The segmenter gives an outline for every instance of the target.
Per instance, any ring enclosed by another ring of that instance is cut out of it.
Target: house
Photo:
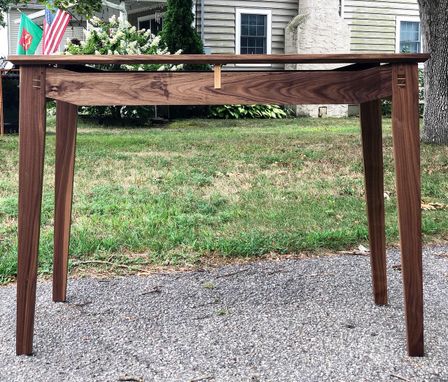
[[[403,0],[391,2],[382,0],[241,0],[193,0],[193,11],[195,15],[195,25],[202,39],[206,53],[235,53],[239,54],[266,53],[318,53],[341,52],[420,52],[422,48],[419,17],[419,10],[417,0]],[[138,28],[148,28],[157,33],[162,27],[166,1],[127,0],[104,1],[102,12],[98,16],[106,19],[113,14],[120,15]],[[316,116],[320,113],[339,116],[348,115],[348,106],[314,106],[298,106],[297,113]],[[8,53],[14,54],[17,46],[18,24],[12,22],[20,17],[19,11],[12,7],[7,16],[8,30]],[[71,21],[62,45],[67,37],[83,39],[82,29],[86,27],[86,21],[81,18]],[[21,10],[31,14],[41,11],[41,5],[31,5]],[[305,66],[289,65],[287,69],[306,68]],[[36,17],[38,23],[43,21]]]

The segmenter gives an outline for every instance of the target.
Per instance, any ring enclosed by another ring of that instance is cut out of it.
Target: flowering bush
[[[108,21],[101,20],[97,17],[93,17],[90,21],[92,28],[85,32],[85,41],[80,41],[76,39],[68,40],[66,45],[65,54],[70,55],[85,55],[89,54],[102,55],[144,55],[148,54],[167,55],[171,54],[161,41],[160,37],[152,34],[150,30],[137,30],[136,26],[132,26],[126,21],[119,20],[114,14]],[[138,106],[140,107],[120,106],[113,106],[111,107],[87,107],[82,110],[87,114],[103,117],[111,117],[114,119],[126,119],[137,120],[140,122],[146,122],[150,117],[154,115],[154,107]],[[131,70],[148,71],[181,70],[183,65],[139,64],[125,65],[94,65],[94,67],[104,70],[121,70],[126,71]],[[180,50],[173,54],[181,54]]]

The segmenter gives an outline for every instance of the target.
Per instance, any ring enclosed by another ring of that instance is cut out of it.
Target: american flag
[[[58,50],[61,41],[68,24],[71,19],[71,15],[66,12],[59,9],[54,14],[50,9],[45,9],[45,13],[42,44],[42,53],[47,55],[53,53]]]

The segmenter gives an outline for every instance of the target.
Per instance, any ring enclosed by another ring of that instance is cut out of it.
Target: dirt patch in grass
[[[198,155],[196,151],[192,150],[182,152],[176,151],[154,151],[148,150],[150,151],[135,152],[131,152],[127,151],[119,152],[116,154],[127,156],[130,158],[134,157],[145,158],[151,158],[156,157],[170,159],[186,158],[190,158],[194,157]]]
[[[230,201],[235,202],[239,200],[240,194],[244,192],[249,190],[252,186],[252,182],[255,176],[253,173],[245,172],[236,172],[222,173],[218,172],[213,179],[212,184],[208,186],[202,188],[202,194],[207,198],[217,193],[222,196],[228,198]]]

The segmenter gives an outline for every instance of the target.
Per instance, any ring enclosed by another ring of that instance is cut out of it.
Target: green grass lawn
[[[164,128],[150,129],[102,129],[82,122],[78,133],[72,232],[70,248],[72,270],[79,264],[94,260],[92,267],[100,266],[100,261],[119,265],[110,269],[141,267],[146,264],[192,264],[203,256],[250,257],[274,252],[280,254],[325,250],[339,250],[367,243],[367,220],[365,214],[359,123],[357,119],[292,119],[288,120],[232,121],[199,120],[177,121]],[[16,274],[17,234],[18,136],[0,137],[0,280],[5,283]],[[54,163],[54,121],[50,119],[46,150],[43,207],[39,262],[41,275],[51,271],[53,245]],[[448,204],[448,147],[422,145],[422,195],[425,202]],[[394,245],[398,238],[390,120],[384,121],[385,160],[385,191],[391,196],[386,201],[387,242]],[[448,239],[448,209],[423,212],[424,240],[428,242]]]

